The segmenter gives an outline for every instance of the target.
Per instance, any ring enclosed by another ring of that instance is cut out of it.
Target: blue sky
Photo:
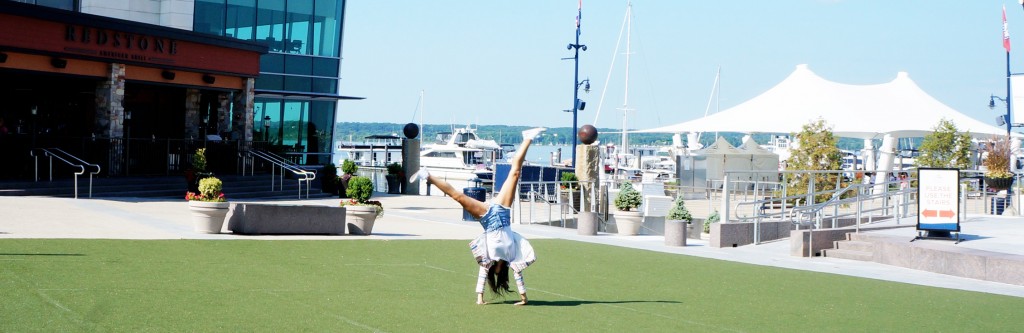
[[[989,94],[1005,95],[1006,56],[1001,43],[1001,9],[1005,4],[1013,49],[1011,71],[1024,73],[1024,11],[1016,1],[977,1],[943,0],[919,1],[849,0],[710,1],[635,0],[633,4],[629,92],[628,128],[645,129],[703,117],[717,69],[721,66],[720,109],[726,109],[756,96],[783,80],[799,64],[808,64],[810,69],[827,80],[851,84],[887,83],[903,70],[927,93],[958,111],[988,123],[1005,111],[1001,103],[994,112],[987,107]],[[355,0],[347,2],[342,71],[342,94],[366,97],[365,101],[343,101],[339,121],[404,123],[420,119],[415,113],[421,89],[424,93],[424,123],[485,124],[560,127],[572,127],[571,107],[573,88],[573,61],[560,59],[573,56],[565,47],[575,39],[576,0],[480,1]],[[622,126],[624,90],[624,44],[615,52],[628,1],[584,1],[581,41],[588,49],[580,55],[580,78],[592,80],[590,94],[580,93],[588,108],[579,114],[580,124],[594,124],[603,89],[607,89],[596,126],[618,128]]]

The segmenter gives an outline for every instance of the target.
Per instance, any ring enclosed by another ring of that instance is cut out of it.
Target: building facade
[[[195,148],[206,147],[214,156],[210,166],[218,172],[240,171],[245,165],[240,153],[250,149],[266,149],[305,164],[321,164],[329,161],[338,101],[352,98],[339,95],[341,42],[345,2],[341,0],[203,0],[189,1],[119,0],[0,0],[0,26],[6,33],[0,36],[0,98],[5,102],[0,111],[0,153],[15,157],[0,171],[0,178],[25,178],[36,171],[34,149],[58,147],[91,163],[100,164],[108,176],[173,174],[183,170]]]

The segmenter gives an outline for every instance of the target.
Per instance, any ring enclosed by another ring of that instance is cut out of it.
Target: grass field
[[[0,332],[51,331],[393,331],[564,331],[663,332],[700,331],[750,332],[873,331],[925,332],[1018,331],[1024,319],[1024,299],[745,264],[561,240],[533,240],[539,261],[524,272],[531,302],[525,307],[512,306],[515,296],[483,306],[473,304],[477,268],[464,241],[407,240],[399,241],[358,240],[346,241],[226,241],[24,240],[0,240]]]

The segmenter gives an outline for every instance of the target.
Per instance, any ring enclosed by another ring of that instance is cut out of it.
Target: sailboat
[[[603,177],[610,173],[619,180],[640,180],[642,172],[641,168],[642,164],[641,160],[644,155],[651,156],[655,155],[648,146],[645,150],[636,150],[645,148],[630,147],[628,136],[628,115],[630,111],[637,111],[629,107],[629,72],[631,49],[631,19],[632,3],[628,2],[623,26],[626,30],[625,71],[625,80],[623,105],[617,109],[623,112],[621,132],[622,137],[620,147],[610,143],[602,150],[604,169]],[[595,125],[599,116],[607,86],[605,86],[595,119]],[[616,58],[613,54],[613,67]],[[609,79],[612,73],[609,69]],[[617,44],[615,52],[619,50]]]

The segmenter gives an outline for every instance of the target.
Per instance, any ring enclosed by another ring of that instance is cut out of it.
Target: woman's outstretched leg
[[[527,151],[533,140],[543,132],[546,131],[546,128],[540,127],[523,131],[523,141],[519,149],[511,162],[511,167],[508,176],[503,184],[501,191],[495,196],[494,200],[501,205],[509,208],[513,202],[517,184],[520,178],[522,166],[524,164]]]
[[[482,216],[486,213],[488,206],[486,203],[479,201],[460,192],[448,183],[435,177],[430,175],[426,169],[422,169],[410,178],[410,183],[414,182],[420,179],[426,180],[428,184],[432,184],[460,204],[465,209],[474,216],[478,218]]]

